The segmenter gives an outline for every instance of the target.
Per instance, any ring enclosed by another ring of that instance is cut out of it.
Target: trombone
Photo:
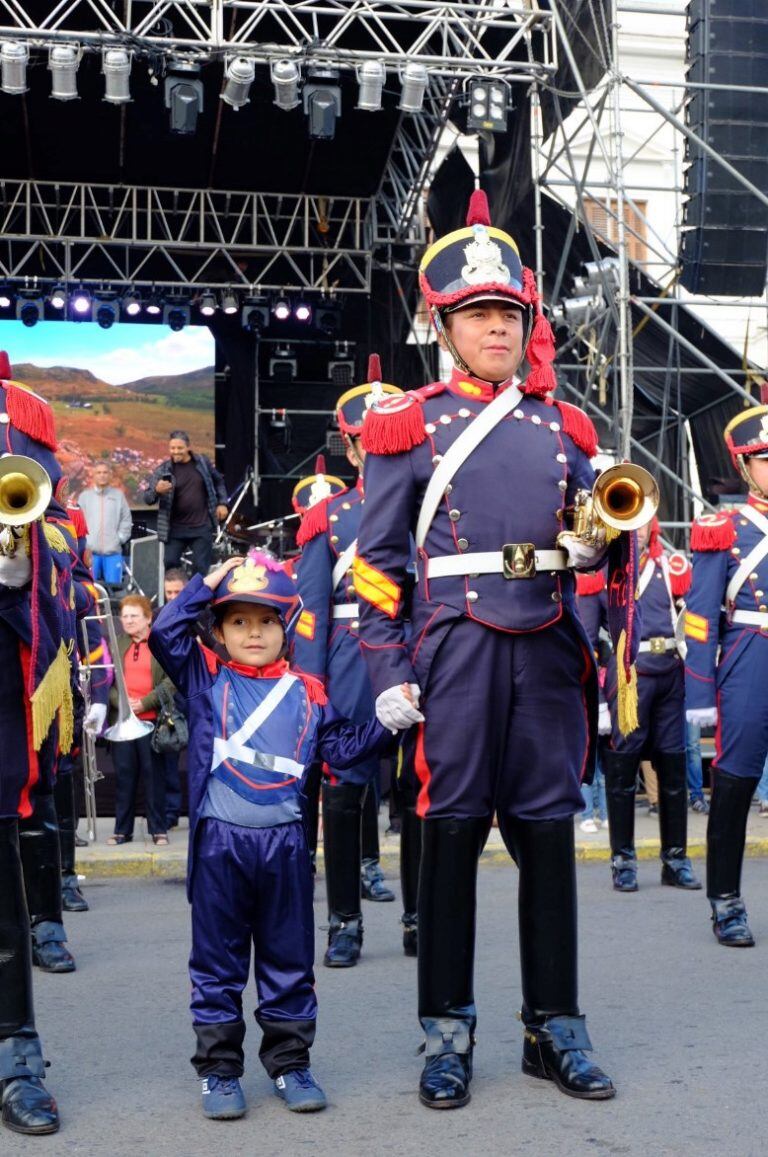
[[[131,709],[122,664],[115,661],[118,655],[117,635],[108,592],[101,584],[93,584],[97,594],[97,611],[81,618],[81,629],[84,641],[83,653],[85,657],[80,666],[81,690],[87,711],[91,704],[91,688],[92,672],[97,669],[112,669],[118,693],[118,720],[103,732],[103,737],[113,742],[126,742],[140,737],[153,731],[153,724],[139,719]],[[95,736],[84,728],[82,742],[86,814],[89,840],[96,840],[96,811],[95,784],[104,776],[97,766]],[[89,660],[90,646],[86,627],[89,621],[98,621],[101,630],[105,630],[112,661],[93,665]]]

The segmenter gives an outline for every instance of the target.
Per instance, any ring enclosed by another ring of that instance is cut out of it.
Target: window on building
[[[647,209],[647,201],[636,201],[634,205],[624,202],[624,213],[629,259],[638,264],[646,264],[648,259],[646,213]],[[616,200],[602,201],[585,197],[584,206],[587,221],[599,239],[615,247],[618,242],[618,204]]]

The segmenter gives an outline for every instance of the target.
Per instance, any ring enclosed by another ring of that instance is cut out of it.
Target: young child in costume
[[[231,558],[204,579],[197,574],[177,598],[163,608],[151,632],[150,647],[187,701],[189,728],[189,838],[188,897],[192,907],[191,1008],[198,1046],[192,1062],[201,1079],[203,1114],[218,1119],[243,1116],[246,1106],[242,1090],[244,1022],[241,1008],[253,942],[255,975],[259,1000],[256,1018],[264,1034],[259,1055],[279,1095],[291,1111],[314,1111],[326,1107],[326,1097],[309,1069],[309,1051],[315,1035],[313,884],[302,811],[304,778],[315,757],[342,769],[389,745],[392,736],[374,719],[356,728],[333,711],[318,680],[292,672],[284,657],[301,603],[294,583],[272,556],[252,550],[246,558]],[[214,635],[229,655],[224,662],[194,639],[196,620],[210,603],[215,619]]]

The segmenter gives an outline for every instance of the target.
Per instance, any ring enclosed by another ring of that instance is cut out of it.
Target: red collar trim
[[[489,402],[499,393],[508,388],[516,380],[514,376],[499,385],[496,389],[493,384],[484,380],[471,375],[461,373],[458,369],[454,368],[447,386],[449,391],[455,395],[464,398],[469,398],[480,401]]]
[[[248,678],[279,678],[288,671],[288,660],[282,659],[262,667],[254,667],[238,663],[232,660],[224,661],[211,649],[201,645],[208,669],[213,675],[219,667],[225,667]]]
[[[768,501],[763,500],[758,498],[756,495],[750,494],[748,497],[748,504],[753,506],[759,513],[763,514],[768,513]]]

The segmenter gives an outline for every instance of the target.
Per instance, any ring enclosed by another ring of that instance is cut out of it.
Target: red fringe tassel
[[[406,405],[395,410],[378,411],[372,407],[367,416],[362,431],[362,444],[366,452],[389,455],[406,452],[425,441],[427,437],[422,408],[414,397]]]
[[[328,698],[321,681],[316,677],[291,669],[291,673],[297,675],[304,683],[309,701],[319,706],[325,706],[328,702]]]
[[[677,599],[685,596],[691,587],[692,577],[692,567],[689,561],[681,554],[677,553],[670,556],[670,589],[673,597]],[[684,569],[675,570],[676,562],[678,567],[684,567]]]
[[[48,403],[23,389],[8,382],[5,386],[5,395],[6,409],[12,425],[17,430],[41,443],[53,451],[57,448],[53,411]]]
[[[606,580],[604,571],[600,571],[593,573],[586,573],[576,572],[576,592],[578,596],[589,596],[598,594],[606,589]]]
[[[79,506],[72,507],[68,506],[66,509],[67,516],[72,524],[78,539],[87,537],[88,529],[84,513]]]
[[[598,439],[596,430],[591,420],[583,410],[575,406],[555,398],[554,403],[560,411],[562,419],[562,429],[590,459],[597,453],[598,445]]]
[[[328,531],[328,514],[327,507],[329,498],[312,506],[304,516],[296,536],[297,545],[301,547],[318,535]]]
[[[736,539],[736,533],[731,520],[728,516],[714,516],[703,517],[716,519],[712,522],[704,522],[702,518],[693,523],[691,534],[691,550],[700,552],[729,550],[733,545]]]

